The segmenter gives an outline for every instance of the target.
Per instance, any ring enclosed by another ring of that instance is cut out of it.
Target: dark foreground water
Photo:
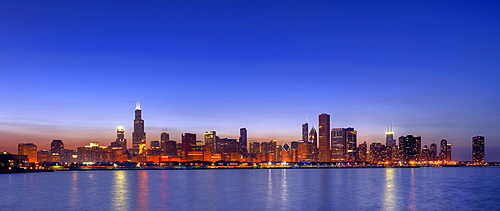
[[[301,169],[191,170],[63,171],[50,173],[6,174],[0,175],[0,210],[393,210],[500,210],[500,167],[451,167],[449,168],[420,168],[412,169],[390,168],[364,169]]]

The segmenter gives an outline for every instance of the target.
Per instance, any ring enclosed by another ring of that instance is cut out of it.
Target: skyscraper
[[[240,135],[239,140],[241,148],[240,154],[241,152],[241,154],[246,156],[248,154],[247,135],[247,129],[245,128],[240,128]]]
[[[188,133],[183,133],[181,137],[182,142],[182,146],[184,153],[185,158],[187,159],[189,151],[192,151],[193,149],[196,145],[196,134]]]
[[[168,148],[169,148],[168,145],[170,140],[168,131],[165,128],[164,132],[163,130],[160,136],[160,147],[163,154],[167,154]]]
[[[28,158],[28,162],[37,162],[37,146],[33,143],[19,143],[18,146],[18,154],[21,155],[26,155]]]
[[[125,153],[127,149],[127,143],[124,134],[124,127],[122,126],[118,126],[117,129],[117,136],[116,141],[120,146],[123,154],[124,153]]]
[[[448,157],[447,159],[448,153],[448,146],[447,141],[446,139],[442,139],[440,143],[440,147],[439,160],[442,161],[448,161]]]
[[[303,124],[302,125],[302,141],[304,142],[308,142],[308,132],[309,132],[308,128],[308,124],[307,122]]]
[[[434,143],[433,142],[430,146],[429,151],[429,161],[437,161],[437,145]]]
[[[319,161],[322,162],[329,162],[331,161],[330,156],[330,126],[330,115],[324,113],[320,115],[319,116],[319,138],[318,142],[319,146]]]
[[[309,142],[303,142],[308,146],[307,149],[308,159],[311,161],[318,161],[318,139],[316,130],[313,126],[309,134]]]
[[[403,136],[399,137],[399,146],[401,150],[401,160],[405,163],[416,162],[420,161],[421,145],[421,137],[417,135],[408,135],[405,137]]]
[[[484,136],[474,136],[472,140],[472,162],[476,164],[481,164],[485,162],[485,153],[484,140]]]
[[[332,146],[332,161],[344,161],[346,157],[346,150],[345,145],[346,147],[346,136],[345,129],[343,128],[333,128],[331,132]]]
[[[144,120],[142,120],[140,102],[137,102],[136,105],[135,113],[134,126],[134,130],[132,135],[133,139],[132,147],[133,153],[134,154],[140,154],[144,153],[144,151],[146,144],[146,134],[144,130]]]
[[[210,151],[211,153],[215,153],[216,151],[216,131],[208,131],[204,133],[205,145],[205,151]]]
[[[62,141],[63,140],[53,140],[51,143],[51,148],[50,152],[53,153],[61,154],[64,149],[64,145]]]
[[[357,131],[352,128],[348,127],[350,128],[345,128],[346,145],[345,149],[346,157],[346,161],[357,161]]]
[[[394,132],[392,130],[392,124],[391,124],[386,133],[386,146],[391,147],[395,145],[396,145],[396,140],[394,138]]]

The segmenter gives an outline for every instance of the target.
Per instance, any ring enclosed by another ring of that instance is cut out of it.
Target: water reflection
[[[77,171],[73,171],[71,176],[71,180],[70,195],[69,204],[71,208],[76,210],[80,208],[79,206],[80,200],[80,193],[78,185],[80,182],[78,179],[79,172]]]
[[[281,202],[284,208],[286,206],[290,203],[288,200],[289,199],[288,194],[288,184],[287,175],[287,171],[286,169],[282,169],[282,176],[281,183],[282,181],[281,190]]]
[[[413,168],[411,168],[410,179],[409,200],[409,210],[417,210],[416,205],[416,198],[417,192],[416,194],[415,177],[415,169]]]
[[[126,177],[126,171],[114,171],[113,196],[113,204],[114,210],[126,210],[128,202],[128,187]]]
[[[166,206],[168,203],[168,192],[169,188],[168,181],[168,172],[167,170],[163,170],[162,172],[161,170],[161,186],[160,184],[161,190],[162,190],[160,194],[161,199],[161,205]],[[165,208],[164,206],[163,208]]]
[[[273,205],[274,201],[273,192],[272,175],[272,169],[268,169],[268,174],[267,187],[266,208],[270,210]]]
[[[148,184],[148,171],[146,170],[139,170],[138,173],[138,199],[138,210],[149,210],[148,196],[149,187]]]
[[[397,171],[393,168],[385,168],[385,179],[384,200],[384,208],[387,210],[396,210],[396,196],[395,187],[396,183],[395,176],[395,171]]]

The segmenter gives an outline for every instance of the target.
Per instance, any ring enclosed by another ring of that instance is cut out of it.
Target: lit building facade
[[[319,153],[319,161],[322,162],[330,162],[331,160],[330,144],[331,140],[330,137],[330,115],[324,113],[320,115],[319,116],[319,127],[318,131],[319,131],[318,135]]]
[[[28,162],[34,162],[34,163],[38,162],[37,155],[37,146],[33,143],[19,143],[18,146],[18,154],[21,155],[26,155],[28,160]]]
[[[345,129],[346,145],[345,149],[346,161],[357,161],[357,131],[350,127]]]
[[[472,162],[476,164],[481,164],[485,163],[485,153],[484,136],[476,136],[472,138]]]
[[[135,154],[140,154],[144,153],[145,148],[146,144],[146,134],[144,128],[144,120],[142,120],[142,114],[141,109],[140,102],[137,102],[136,105],[135,113],[134,126],[134,130],[132,134],[132,153]]]

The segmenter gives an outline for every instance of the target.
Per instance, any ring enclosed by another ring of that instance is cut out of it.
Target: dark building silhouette
[[[367,144],[365,140],[363,143],[359,144],[357,151],[358,151],[358,161],[364,162],[368,161],[367,150]]]
[[[183,148],[185,158],[187,158],[189,151],[192,151],[193,149],[196,145],[196,134],[189,133],[185,133],[181,135],[182,145],[182,150]]]
[[[134,130],[132,134],[132,139],[133,137],[132,144],[132,153],[135,154],[143,154],[146,146],[146,134],[144,128],[144,120],[142,120],[142,115],[141,111],[140,102],[137,102],[136,105],[135,113],[134,126]]]
[[[417,135],[408,135],[405,137],[403,136],[399,137],[399,145],[401,153],[401,161],[404,163],[416,162],[420,161],[421,147],[421,137]]]
[[[168,143],[170,140],[169,134],[167,130],[165,129],[160,135],[160,146],[162,154],[166,155],[168,150]]]
[[[303,143],[307,143],[307,148],[308,160],[313,161],[318,161],[318,155],[319,151],[318,146],[318,135],[316,130],[313,126],[309,134],[309,141]]]
[[[331,161],[330,156],[331,158],[330,145],[331,140],[330,137],[330,115],[324,113],[320,115],[319,116],[319,127],[318,131],[319,131],[318,135],[319,153],[319,161],[322,162],[329,162]]]
[[[440,143],[440,147],[439,160],[442,161],[447,161],[449,160],[448,155],[449,155],[448,150],[448,144],[446,139],[442,139]]]
[[[429,161],[436,161],[438,160],[437,151],[437,145],[434,143],[432,143],[429,148]]]
[[[307,122],[303,124],[302,125],[302,141],[304,142],[308,142],[308,134],[309,130],[308,128],[308,124]]]
[[[472,140],[472,159],[473,163],[478,164],[486,163],[485,162],[485,153],[484,140],[484,136],[474,136]]]
[[[247,129],[245,128],[240,128],[240,135],[239,139],[240,145],[240,152],[241,154],[246,156],[248,153],[247,135]]]
[[[53,140],[51,143],[51,147],[50,151],[51,155],[51,161],[54,162],[60,162],[63,155],[64,148],[64,144],[63,144],[62,140]]]

